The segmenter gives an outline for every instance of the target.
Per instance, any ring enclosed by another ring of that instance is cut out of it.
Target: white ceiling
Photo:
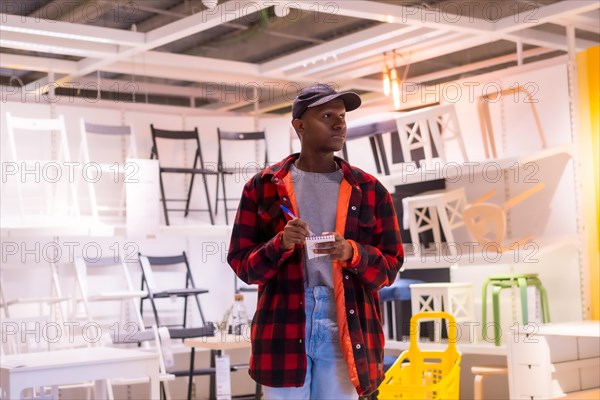
[[[211,110],[246,112],[286,112],[299,87],[318,81],[336,83],[340,88],[360,91],[371,102],[382,99],[381,74],[385,51],[390,67],[394,60],[401,73],[410,64],[408,80],[423,85],[437,83],[479,74],[516,65],[518,58],[524,63],[564,54],[568,50],[567,27],[575,27],[575,48],[581,50],[600,44],[600,4],[597,0],[489,1],[445,0],[426,1],[360,0],[334,1],[220,0],[215,9],[208,9],[200,0],[88,1],[81,0],[2,2],[0,6],[0,83],[5,86],[25,86],[27,91],[63,90],[83,96],[100,88],[103,99],[118,96],[125,101],[145,101]]]

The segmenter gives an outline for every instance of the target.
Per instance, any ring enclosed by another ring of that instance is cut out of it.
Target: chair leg
[[[207,204],[208,211],[211,223],[211,225],[214,225],[214,219],[208,190],[207,179],[206,175],[202,175],[202,178],[205,192],[205,196]],[[218,176],[217,179],[218,181]]]
[[[528,307],[527,284],[527,277],[518,277],[517,281],[520,292],[521,299],[522,317],[523,325],[527,325],[529,321],[528,318]]]
[[[223,195],[222,199],[223,201],[223,206],[224,208],[226,225],[228,225],[228,216],[227,199],[225,183],[225,173],[221,174],[221,180]]]
[[[542,315],[542,323],[549,323],[550,321],[549,305],[548,304],[547,292],[538,278],[534,278],[533,282],[540,294],[540,299]]]
[[[487,292],[488,286],[490,282],[490,279],[487,279],[484,283],[482,287],[482,339],[487,341],[487,331],[486,327],[487,323]]]
[[[162,178],[162,174],[163,173],[159,172],[159,179],[161,194],[162,198],[163,208],[165,218],[165,222],[168,227],[169,223],[168,212],[166,203],[167,201],[165,195],[164,187]]]
[[[197,306],[200,316],[202,324],[203,327],[205,324],[205,319],[198,295],[197,293],[194,297],[195,297],[196,302]]]
[[[215,205],[215,210],[214,215],[216,216],[218,213],[219,187],[219,182],[220,176],[223,174],[220,172],[217,173],[216,186]]]
[[[186,200],[186,205],[185,210],[184,217],[187,217],[189,213],[189,207],[191,199],[192,189],[193,189],[193,185],[195,178],[196,173],[192,173],[190,183]]]
[[[500,326],[501,322],[500,313],[500,293],[503,288],[501,285],[493,285],[493,305],[494,327],[494,341],[496,346],[501,346],[501,331]]]
[[[377,173],[380,174],[382,173],[380,162],[377,151],[376,140],[375,142],[375,137],[371,136],[369,139],[375,163]]]

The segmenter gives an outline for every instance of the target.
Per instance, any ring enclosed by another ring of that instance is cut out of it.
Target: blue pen
[[[297,219],[297,217],[286,207],[280,204],[280,207],[284,213],[291,217],[293,219]],[[309,234],[312,236],[314,236],[314,232],[313,234],[309,229]]]

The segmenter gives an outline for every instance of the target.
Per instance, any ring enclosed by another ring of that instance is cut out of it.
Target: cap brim
[[[360,107],[362,102],[360,97],[357,93],[351,92],[343,92],[339,93],[336,93],[322,98],[308,106],[307,108],[309,108],[321,105],[338,98],[343,100],[347,112],[352,111]]]

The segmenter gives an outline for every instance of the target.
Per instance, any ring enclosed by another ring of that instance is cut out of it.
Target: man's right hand
[[[288,221],[283,231],[282,242],[282,248],[286,251],[293,249],[295,245],[299,244],[303,244],[306,237],[309,236],[308,224],[301,219],[297,218]]]

